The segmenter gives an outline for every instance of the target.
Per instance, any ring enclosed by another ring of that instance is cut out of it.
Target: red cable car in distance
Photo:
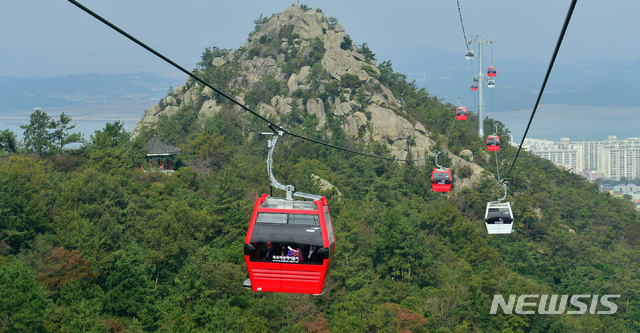
[[[489,66],[487,70],[487,73],[488,77],[496,77],[497,71],[495,66]]]
[[[501,146],[501,144],[500,139],[498,135],[488,135],[487,137],[486,144],[488,151],[499,151]]]
[[[285,133],[272,128],[275,133],[261,133],[274,136],[268,142],[269,152],[267,162],[271,186],[286,191],[286,198],[274,198],[266,194],[257,199],[251,218],[244,244],[244,255],[249,277],[243,284],[245,288],[249,288],[254,291],[313,294],[320,295],[326,291],[326,283],[335,251],[335,240],[329,212],[327,200],[324,196],[295,192],[292,185],[283,185],[276,180],[272,173],[273,153],[278,137]],[[294,196],[302,200],[294,200]]]
[[[468,112],[466,107],[457,107],[456,112],[456,118],[457,120],[461,120],[463,121],[468,119]]]
[[[474,82],[474,83],[471,84],[471,90],[473,91],[477,91],[478,89],[478,84]]]
[[[432,174],[431,181],[432,191],[437,192],[451,192],[452,182],[451,172],[449,168],[434,168]]]

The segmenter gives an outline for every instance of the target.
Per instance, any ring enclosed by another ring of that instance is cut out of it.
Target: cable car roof
[[[269,197],[261,204],[261,208],[282,209],[305,210],[318,210],[316,203],[314,201],[294,200],[287,200],[283,198],[273,198]]]

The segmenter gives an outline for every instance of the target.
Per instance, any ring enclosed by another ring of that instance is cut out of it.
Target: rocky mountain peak
[[[342,25],[334,18],[325,16],[321,11],[312,9],[304,10],[294,4],[281,13],[273,15],[269,18],[256,20],[256,30],[252,32],[246,44],[234,50],[207,48],[195,74],[216,87],[232,95],[262,115],[275,119],[293,130],[309,117],[315,117],[315,127],[327,140],[333,136],[332,129],[327,126],[329,117],[337,117],[342,131],[348,136],[366,143],[374,141],[385,144],[394,156],[403,159],[410,155],[419,159],[433,155],[432,148],[435,144],[422,124],[415,120],[405,118],[407,114],[401,111],[402,104],[387,86],[381,83],[381,73],[370,50],[366,46],[354,44]],[[197,110],[200,120],[212,116],[228,105],[208,87],[202,87],[189,77],[184,85],[175,89],[156,105],[149,109],[134,131],[136,136],[143,126],[154,126],[162,115],[170,117],[183,108]],[[480,167],[450,153],[455,165],[470,165],[475,178],[483,171]],[[241,108],[235,105],[234,109],[240,112]]]

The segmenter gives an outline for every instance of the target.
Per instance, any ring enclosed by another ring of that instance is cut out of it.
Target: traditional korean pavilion
[[[164,143],[154,135],[147,143],[145,148],[148,152],[146,156],[146,159],[149,164],[150,171],[161,171],[163,172],[168,171],[173,172],[172,167],[172,156],[177,155],[181,153],[180,149],[168,145]]]

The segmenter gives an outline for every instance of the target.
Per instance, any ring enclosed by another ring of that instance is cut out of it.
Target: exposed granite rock
[[[310,10],[302,14],[302,20],[301,24],[295,25],[294,28],[293,33],[297,33],[302,39],[312,39],[323,35],[323,29],[321,23],[321,21],[325,19],[322,13],[317,13],[313,10]]]
[[[319,182],[320,191],[329,191],[335,188],[337,192],[338,200],[341,200],[341,192],[333,185],[327,181],[314,174],[310,175],[316,180]]]
[[[268,117],[277,116],[277,113],[275,109],[271,106],[265,103],[261,102],[260,101],[257,108],[257,112],[263,116]]]
[[[367,111],[371,113],[372,139],[376,141],[391,143],[406,138],[412,137],[414,131],[413,126],[409,121],[397,115],[392,111],[374,104],[367,106]]]
[[[190,105],[196,103],[201,95],[201,91],[197,85],[193,85],[184,95],[182,99],[182,105],[187,104],[185,105]]]
[[[352,109],[348,102],[343,102],[335,106],[334,113],[337,116],[347,116],[351,114],[352,113]]]
[[[318,131],[326,124],[327,118],[324,108],[324,102],[319,98],[314,99],[309,99],[306,106],[308,114],[314,114],[318,117],[319,122],[316,128]]]
[[[310,66],[305,66],[301,68],[299,73],[297,76],[298,83],[304,83],[310,72]]]
[[[417,132],[418,130],[418,132],[426,135],[427,134],[427,130],[425,128],[420,122],[416,122],[416,123],[414,127]]]
[[[287,84],[289,90],[289,94],[293,94],[298,88],[298,81],[297,76],[294,72],[289,78]]]
[[[370,76],[362,68],[362,63],[352,56],[353,51],[343,50],[339,48],[333,48],[327,49],[322,60],[323,69],[327,71],[331,76],[339,80],[341,76],[348,73],[358,76],[360,80],[365,80]]]
[[[454,186],[456,191],[461,190],[465,188],[472,187],[476,183],[483,177],[483,173],[484,169],[476,164],[465,160],[447,151],[448,155],[452,160],[453,168],[468,167],[471,169],[471,175],[466,178],[461,178],[456,174],[453,175]]]
[[[387,104],[387,102],[385,98],[378,94],[376,94],[372,96],[370,100],[371,103],[374,103],[380,106]]]
[[[462,150],[459,154],[460,157],[464,159],[470,161],[468,162],[473,162],[473,154],[471,150],[464,149],[466,150]]]
[[[356,112],[346,117],[346,121],[342,127],[347,135],[354,138],[358,138],[360,128],[365,128],[368,122],[367,118],[365,114],[361,112]]]
[[[212,116],[221,110],[221,107],[216,105],[216,100],[214,99],[210,99],[206,101],[205,101],[202,106],[198,114],[199,119],[205,119]]]
[[[173,106],[168,106],[163,110],[163,114],[164,114],[168,117],[169,117],[175,114],[179,109],[179,107],[177,106],[175,106],[171,105]]]
[[[212,65],[218,67],[219,67],[227,63],[228,61],[228,60],[222,57],[217,57],[212,60]]]
[[[215,91],[208,87],[205,87],[202,92],[202,95],[206,97],[204,98],[213,99],[215,95]]]
[[[278,78],[282,79],[281,69],[276,66],[277,65],[276,60],[269,58],[265,58],[255,57],[251,60],[242,60],[241,65],[244,76],[241,81],[243,85],[247,86],[249,89],[253,89],[255,86],[265,74],[271,74]]]

